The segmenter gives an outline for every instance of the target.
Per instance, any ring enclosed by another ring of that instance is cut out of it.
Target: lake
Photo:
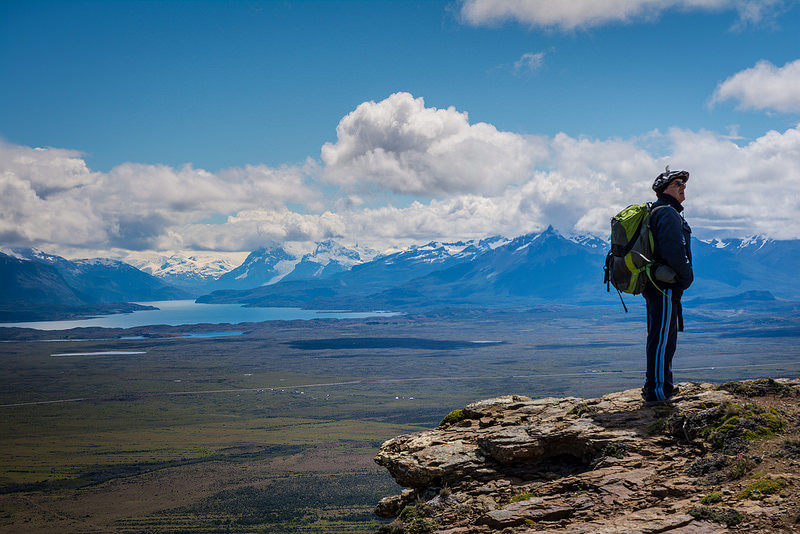
[[[0,323],[0,327],[18,327],[42,330],[61,330],[83,327],[127,328],[151,325],[180,325],[205,323],[212,324],[258,322],[280,320],[306,320],[328,318],[341,319],[397,315],[393,312],[358,312],[315,310],[308,310],[297,308],[275,308],[247,307],[237,304],[200,304],[190,300],[137,302],[142,305],[153,306],[160,309],[136,311],[132,313],[108,315],[76,320],[43,321],[8,323]]]

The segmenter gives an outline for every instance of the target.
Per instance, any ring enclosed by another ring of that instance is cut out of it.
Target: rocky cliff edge
[[[596,399],[507,396],[476,402],[449,414],[435,430],[400,436],[384,443],[375,459],[406,489],[401,494],[382,499],[375,510],[380,517],[397,518],[379,530],[383,533],[429,533],[467,534],[492,532],[631,533],[800,532],[800,379],[766,379],[722,384],[682,383],[672,407],[644,407],[638,390],[619,391]]]

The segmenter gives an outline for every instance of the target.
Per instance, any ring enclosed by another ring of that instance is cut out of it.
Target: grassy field
[[[400,490],[371,460],[380,444],[394,435],[434,427],[445,414],[474,400],[505,394],[590,397],[642,385],[644,327],[642,314],[609,307],[454,312],[367,320],[274,322],[231,326],[149,327],[126,331],[92,329],[63,332],[0,330],[0,363],[4,372],[0,397],[0,532],[314,532],[319,533],[374,532],[382,522],[371,513],[379,498]],[[798,316],[762,314],[755,317],[712,311],[687,316],[687,331],[681,337],[674,367],[678,380],[722,381],[767,376],[799,376]],[[244,330],[243,335],[213,338],[186,338],[175,334],[201,331]]]

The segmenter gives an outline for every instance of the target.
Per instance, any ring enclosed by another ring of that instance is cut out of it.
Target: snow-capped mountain
[[[740,239],[733,238],[705,240],[704,242],[721,249],[724,248],[731,250],[741,249],[758,250],[776,242],[774,239],[762,236],[757,235]]]
[[[477,241],[449,243],[432,242],[422,245],[415,245],[403,250],[374,256],[370,261],[356,262],[356,254],[348,253],[344,255],[351,261],[352,267],[335,273],[329,272],[324,276],[310,277],[309,273],[320,273],[318,264],[312,262],[313,254],[306,259],[307,272],[289,275],[277,283],[235,293],[229,292],[214,293],[201,297],[201,302],[259,302],[267,298],[278,305],[291,304],[317,299],[336,299],[345,294],[348,298],[361,298],[381,292],[414,279],[451,266],[468,261],[504,241],[501,237]],[[320,257],[331,260],[325,253],[330,250],[337,250],[337,265],[342,266],[342,250],[328,244],[320,249]],[[358,257],[362,259],[366,256],[359,253]]]
[[[382,255],[375,259],[387,263],[396,261],[414,263],[421,263],[440,264],[447,263],[452,260],[468,260],[484,252],[506,245],[510,239],[500,236],[495,236],[478,240],[450,242],[433,241],[422,245],[413,245],[404,250]]]
[[[731,253],[737,257],[746,261],[754,261],[762,265],[777,269],[785,273],[800,273],[800,240],[776,240],[761,236],[754,236],[743,239],[735,239],[713,240],[704,242],[715,248],[724,250]]]
[[[248,291],[217,293],[202,297],[202,302],[221,302],[274,303],[302,305],[312,302],[320,306],[330,302],[360,303],[365,298],[380,306],[429,305],[455,302],[485,303],[488,299],[497,302],[497,296],[523,296],[571,292],[580,285],[580,277],[596,270],[602,275],[602,262],[605,252],[583,247],[564,238],[551,228],[546,231],[512,239],[498,238],[450,243],[432,242],[395,253],[377,256],[371,261],[359,264],[326,280],[284,281],[270,286]]]
[[[415,245],[401,251],[377,256],[374,260],[355,266],[347,273],[336,276],[337,280],[359,288],[359,292],[370,291],[379,291],[394,287],[416,278],[460,264],[471,261],[482,254],[503,246],[509,241],[504,238],[495,237],[482,240],[461,241],[449,243],[443,242],[432,242],[422,245]]]
[[[348,270],[354,266],[369,261],[377,255],[376,251],[356,246],[350,247],[342,245],[333,240],[327,240],[317,244],[312,252],[301,254],[287,249],[283,246],[276,244],[260,248],[250,253],[241,265],[223,274],[205,286],[212,289],[246,289],[269,285],[282,281],[317,279],[323,279]]]
[[[207,285],[214,289],[248,289],[277,282],[287,274],[292,271],[299,260],[295,255],[289,252],[279,244],[257,249],[249,254],[242,264],[223,274]]]
[[[102,303],[163,300],[186,298],[190,295],[128,264],[118,260],[102,258],[69,260],[34,249],[12,249],[13,256],[3,253],[4,271],[0,275],[4,287],[12,288],[16,298],[23,302],[40,294],[39,301],[71,305]],[[11,291],[7,291],[3,299],[8,301]]]
[[[425,299],[463,304],[474,303],[501,302],[505,299],[534,298],[561,298],[571,303],[586,299],[593,287],[599,288],[593,273],[602,272],[602,262],[606,251],[587,246],[583,246],[563,237],[551,227],[542,232],[524,235],[508,241],[498,247],[482,250],[469,260],[412,280],[383,294],[392,304]]]
[[[303,255],[299,262],[295,264],[294,269],[282,278],[283,281],[311,279],[321,279],[328,278],[338,273],[350,270],[353,266],[370,261],[378,255],[377,251],[371,249],[358,247],[345,247],[333,240],[327,240],[317,244],[313,252]]]
[[[30,305],[48,305],[79,306],[86,303],[74,288],[70,287],[53,265],[48,262],[35,261],[18,252],[4,249],[0,254],[0,284],[3,289],[0,293],[0,305],[15,305],[19,303],[26,303]]]
[[[163,254],[138,252],[132,253],[125,257],[125,261],[145,272],[173,285],[203,292],[208,284],[216,280],[226,273],[231,271],[241,264],[247,255],[243,253],[182,252],[172,252]]]
[[[607,252],[610,247],[610,243],[609,241],[590,234],[582,234],[580,235],[570,235],[567,239],[579,245],[593,249],[605,250]]]

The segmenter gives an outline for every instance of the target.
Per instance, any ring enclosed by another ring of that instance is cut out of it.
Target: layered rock
[[[501,397],[477,402],[449,415],[438,428],[425,432],[399,436],[383,444],[376,458],[406,490],[401,495],[384,498],[375,509],[380,517],[400,517],[382,530],[386,532],[438,532],[442,533],[527,532],[611,533],[634,532],[722,532],[737,528],[800,532],[800,500],[798,496],[800,441],[792,441],[798,437],[800,380],[768,380],[720,385],[683,383],[673,407],[644,408],[638,389],[614,393],[596,399]],[[757,495],[741,496],[742,490],[759,481],[766,487],[780,486],[774,493],[758,490]]]

